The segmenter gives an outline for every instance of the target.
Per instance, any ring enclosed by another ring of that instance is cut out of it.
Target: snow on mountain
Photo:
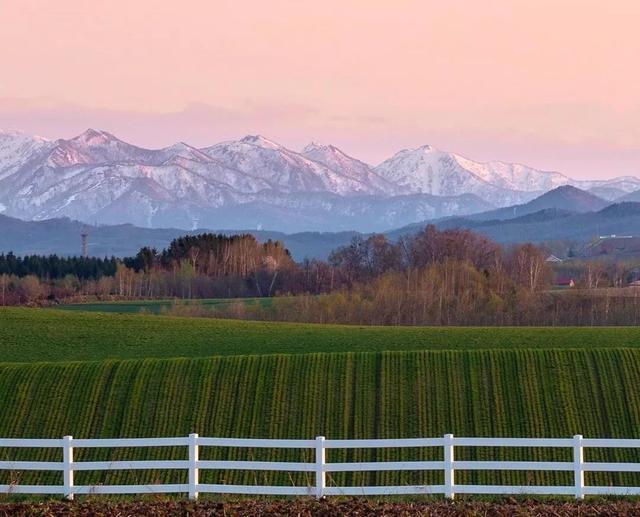
[[[622,195],[640,189],[640,179],[629,176],[615,178],[607,180],[574,180],[558,172],[538,170],[525,165],[508,163],[498,161],[484,162],[477,162],[456,154],[443,151],[428,145],[417,148],[401,151],[379,165],[374,170],[388,180],[404,186],[412,192],[439,195],[458,195],[465,192],[472,192],[500,207],[529,201],[538,195],[564,185],[570,185],[591,192],[608,200],[613,200]]]
[[[301,152],[296,152],[257,134],[199,149],[182,142],[160,149],[146,149],[124,142],[108,132],[90,129],[74,138],[53,141],[9,131],[0,132],[0,213],[33,221],[64,216],[88,222],[118,223],[127,222],[149,227],[170,226],[183,228],[236,226],[249,228],[259,226],[285,231],[348,229],[370,231],[448,215],[462,215],[525,202],[560,185],[570,184],[583,188],[622,194],[640,189],[640,180],[631,177],[604,181],[574,181],[559,173],[542,171],[521,165],[498,162],[480,163],[427,146],[401,152],[374,168],[331,145],[310,144]]]
[[[397,194],[408,193],[405,189],[401,188],[378,175],[369,165],[348,155],[333,145],[321,145],[311,142],[302,150],[302,155],[314,161],[325,165],[331,169],[346,177],[370,186],[376,189],[381,193],[390,194]]]
[[[609,201],[613,201],[629,193],[640,190],[640,179],[632,176],[624,176],[606,180],[593,180],[589,181],[581,180],[572,180],[571,184],[584,190],[587,190]]]
[[[421,193],[444,196],[454,196],[472,192],[497,206],[502,206],[531,200],[538,194],[553,187],[563,176],[557,173],[549,173],[514,164],[506,164],[499,162],[485,163],[475,162],[452,153],[442,151],[432,146],[427,145],[414,149],[401,151],[379,165],[374,170],[381,176],[388,180],[406,188],[413,193]]]
[[[334,170],[323,163],[308,158],[260,136],[247,136],[238,141],[224,142],[201,150],[213,159],[229,168],[238,170],[246,174],[266,181],[273,189],[288,192],[330,192],[342,195],[369,194],[381,193],[380,189],[361,178],[345,175],[342,171]]]
[[[76,165],[122,163],[135,163],[152,164],[157,156],[156,152],[137,147],[120,140],[108,132],[89,129],[76,137],[68,140],[59,139],[55,142],[56,146],[49,157],[47,164],[53,167],[66,167]]]
[[[522,164],[516,164],[493,161],[485,163],[476,162],[455,154],[450,154],[460,166],[493,185],[508,189],[529,192],[546,191],[569,183],[571,179],[558,172],[537,170]]]
[[[12,174],[29,162],[48,152],[48,151],[54,144],[40,137],[34,137],[15,131],[4,131],[0,130],[0,180]]]

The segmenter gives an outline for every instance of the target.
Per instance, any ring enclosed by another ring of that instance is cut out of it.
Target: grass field
[[[207,307],[218,307],[240,302],[247,304],[253,304],[270,305],[272,298],[243,298],[239,299],[217,298],[215,299],[202,299],[185,301],[181,300],[178,301],[169,299],[163,300],[118,301],[116,302],[104,302],[84,303],[60,305],[59,309],[64,310],[88,312],[129,313],[143,313],[160,314],[165,310],[167,310],[176,305],[195,305]]]
[[[517,436],[568,437],[579,432],[588,437],[637,437],[640,424],[640,332],[639,328],[577,329],[370,328],[258,323],[150,316],[68,312],[31,309],[2,309],[0,315],[0,436],[9,437],[116,437],[185,435],[193,431],[208,436],[292,438],[309,438],[322,434],[330,438],[350,438],[439,436],[447,432],[469,436]],[[514,484],[571,483],[570,473],[492,472],[460,472],[456,480]],[[442,482],[440,473],[422,472],[334,474],[329,483],[361,484]],[[311,484],[304,474],[203,471],[203,482]],[[457,459],[571,459],[570,450],[459,450]],[[330,451],[328,461],[440,458],[441,450]],[[184,473],[137,472],[78,473],[76,483],[180,481]],[[166,449],[148,451],[76,450],[77,459],[181,458],[186,451]],[[311,452],[258,450],[242,451],[225,450],[228,459],[311,460]],[[640,475],[587,473],[587,484],[628,483],[638,487]],[[59,481],[55,474],[5,472],[0,482],[14,482]],[[0,450],[0,459],[25,458],[56,459],[55,452]],[[606,458],[619,461],[640,460],[631,450],[611,451]],[[221,457],[222,450],[203,448],[202,459]],[[591,450],[586,461],[605,459]]]
[[[90,361],[110,359],[201,357],[236,355],[429,350],[477,350],[574,348],[579,349],[640,347],[640,327],[604,328],[479,328],[457,327],[371,327],[253,322],[127,314],[89,313],[17,308],[0,308],[0,362],[72,361]]]

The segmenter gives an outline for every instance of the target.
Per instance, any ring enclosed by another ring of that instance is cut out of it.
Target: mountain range
[[[198,228],[228,228],[265,229],[287,233],[311,231],[385,231],[421,221],[486,212],[508,206],[524,205],[546,192],[562,185],[573,185],[610,201],[640,191],[640,180],[632,176],[596,181],[574,180],[558,172],[542,171],[523,165],[498,162],[482,163],[428,146],[401,151],[375,167],[348,155],[333,145],[310,144],[300,151],[295,151],[261,136],[252,136],[199,148],[181,142],[162,149],[146,149],[124,142],[108,132],[90,129],[74,138],[49,140],[12,131],[0,131],[0,214],[26,220],[43,220],[65,217],[93,224],[133,224],[140,227],[194,230]]]
[[[611,239],[600,239],[601,236],[639,236],[640,220],[640,202],[609,203],[589,192],[566,185],[549,191],[528,203],[464,217],[452,217],[412,224],[386,233],[391,240],[417,233],[429,222],[441,229],[466,228],[484,235],[501,244],[510,244],[522,242],[553,243],[554,253],[567,254],[569,249],[578,250],[587,247],[594,253],[593,243],[611,243]],[[181,235],[199,233],[206,230],[187,230],[176,228],[142,228],[129,224],[92,226],[65,218],[36,221],[25,221],[0,215],[0,252],[12,251],[18,255],[43,254],[77,255],[80,250],[80,233],[89,233],[88,246],[89,254],[95,256],[133,256],[143,245],[160,249],[165,248],[171,240]],[[228,234],[251,233],[261,242],[271,239],[281,240],[291,252],[294,259],[315,258],[326,259],[332,250],[350,243],[353,237],[368,235],[352,231],[344,232],[314,232],[286,233],[262,230],[245,230],[213,229],[208,231]],[[632,242],[624,238],[624,243]]]

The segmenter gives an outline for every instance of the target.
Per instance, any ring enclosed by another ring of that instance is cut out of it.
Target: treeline
[[[446,261],[417,270],[385,273],[369,282],[358,282],[349,289],[313,296],[308,294],[274,298],[269,305],[247,304],[240,301],[220,306],[177,305],[168,310],[166,314],[256,320],[369,325],[423,325],[434,326],[447,325],[470,326],[559,326],[640,325],[640,290],[624,295],[615,292],[577,291],[555,291],[545,290],[530,292],[526,287],[514,285],[508,278],[497,276],[492,278],[462,262]]]
[[[508,282],[532,292],[548,286],[552,280],[552,272],[545,260],[545,255],[542,250],[530,244],[518,245],[506,250],[492,241],[468,230],[449,230],[439,231],[431,224],[422,231],[412,236],[403,238],[396,242],[391,242],[382,235],[375,235],[367,239],[357,238],[350,245],[334,251],[329,258],[329,264],[340,271],[341,281],[350,287],[357,282],[368,282],[389,272],[414,272],[436,264],[458,264],[466,269],[471,268],[492,280],[500,279],[496,287],[503,291]]]
[[[104,276],[113,276],[116,271],[118,260],[114,257],[109,258],[79,257],[61,257],[55,254],[47,256],[31,255],[19,257],[10,252],[0,254],[0,275],[12,275],[18,277],[33,275],[43,280],[55,280],[63,278],[68,275],[72,275],[81,280],[92,279],[98,279]]]
[[[357,238],[349,245],[334,251],[324,268],[316,268],[316,293],[274,299],[270,305],[247,305],[240,303],[212,310],[215,316],[312,322],[390,325],[492,325],[527,324],[525,313],[537,307],[538,295],[548,289],[552,282],[552,271],[546,262],[543,251],[530,244],[520,245],[506,250],[486,238],[466,230],[452,230],[438,231],[434,226],[428,226],[416,235],[392,242],[379,234],[366,239]]]
[[[212,298],[274,297],[272,303],[247,305],[238,302],[210,312],[197,306],[176,306],[176,311],[200,315],[313,322],[397,325],[553,325],[640,324],[640,295],[634,290],[600,288],[625,286],[637,268],[631,263],[603,265],[595,262],[573,262],[552,268],[546,261],[547,252],[529,243],[505,248],[469,230],[438,230],[431,225],[415,235],[392,242],[382,235],[354,239],[349,245],[335,250],[327,261],[311,260],[295,263],[281,241],[260,243],[251,235],[232,236],[205,234],[174,239],[164,251],[143,247],[136,256],[125,259],[61,259],[57,257],[15,257],[11,254],[2,256],[5,269],[0,269],[0,304],[51,303],[64,299],[128,299],[171,298],[191,299]],[[554,290],[555,278],[559,275],[570,275],[581,289]]]
[[[226,297],[271,296],[288,288],[287,282],[294,276],[288,273],[297,268],[288,251],[279,240],[260,243],[251,235],[230,236],[209,234],[177,238],[162,252],[150,248],[142,248],[135,257],[121,259],[68,258],[31,256],[19,258],[12,254],[3,255],[0,270],[0,305],[51,303],[63,299],[123,299],[176,297],[189,299]]]

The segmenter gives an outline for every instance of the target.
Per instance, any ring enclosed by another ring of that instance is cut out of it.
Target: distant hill
[[[581,213],[598,211],[611,203],[601,198],[590,192],[568,185],[565,185],[556,188],[545,193],[529,202],[524,204],[511,206],[467,216],[465,218],[478,221],[481,220],[500,220],[511,219],[533,213],[548,209],[557,209],[572,212]]]
[[[144,245],[162,249],[176,236],[206,232],[233,234],[250,233],[263,242],[269,239],[282,240],[297,262],[306,258],[326,259],[332,250],[350,243],[353,237],[359,235],[368,236],[357,232],[306,232],[289,234],[267,231],[226,229],[214,230],[201,229],[189,231],[173,228],[157,229],[141,228],[129,224],[108,226],[87,226],[82,223],[65,218],[35,222],[16,219],[0,215],[0,252],[13,251],[18,254],[43,254],[78,255],[80,251],[80,233],[88,227],[89,239],[89,253],[94,256],[132,256]],[[501,244],[566,240],[586,243],[602,235],[623,235],[640,236],[640,203],[627,202],[609,205],[597,211],[582,213],[565,208],[551,207],[507,219],[486,219],[475,220],[470,217],[450,218],[432,221],[439,229],[454,228],[466,228],[485,235]],[[392,240],[421,231],[429,220],[384,233]],[[582,208],[584,204],[566,202],[566,206]],[[555,195],[556,201],[567,198]]]
[[[602,258],[604,256],[614,256],[618,258],[638,257],[640,254],[640,238],[627,236],[600,238],[594,240],[586,245],[581,252],[581,256]]]
[[[127,224],[120,225],[88,226],[80,222],[64,218],[39,221],[25,221],[0,215],[0,252],[12,251],[18,255],[39,254],[79,255],[81,251],[80,233],[86,229],[89,233],[88,246],[89,254],[93,256],[132,256],[143,246],[155,247],[159,250],[166,247],[172,239],[182,235],[208,232],[234,234],[241,233],[251,233],[261,242],[271,239],[283,240],[296,261],[306,258],[318,258],[325,259],[332,250],[339,246],[349,243],[356,232],[342,232],[332,233],[306,232],[288,235],[283,233],[266,231],[236,230],[211,230],[201,229],[189,231],[174,228],[158,229],[142,228]]]
[[[640,202],[640,190],[639,190],[623,195],[615,200],[617,203],[626,202]]]
[[[635,216],[640,216],[640,202],[620,202],[608,206],[601,210],[600,214],[605,217],[613,218]]]
[[[608,206],[596,212],[579,213],[556,208],[546,209],[519,217],[502,220],[473,220],[469,218],[450,218],[432,222],[440,229],[455,228],[465,228],[484,235],[499,243],[508,244],[523,242],[536,242],[566,240],[586,242],[603,235],[623,235],[640,236],[640,203],[621,203]],[[425,224],[418,224],[405,227],[388,233],[389,237],[394,239],[404,235],[410,235],[420,230]]]

